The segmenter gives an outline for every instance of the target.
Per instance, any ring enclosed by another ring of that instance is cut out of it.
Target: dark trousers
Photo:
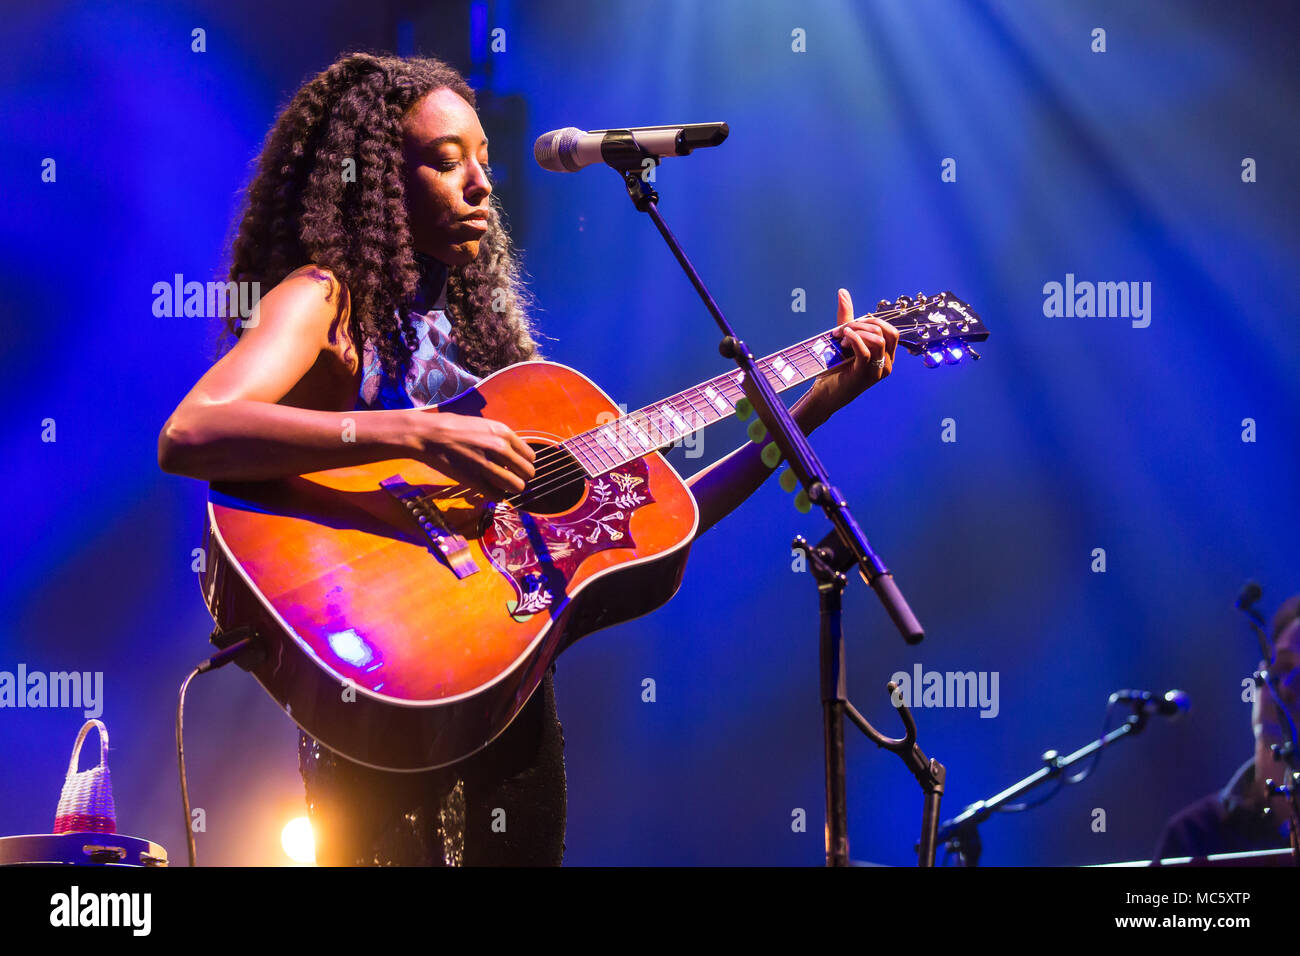
[[[567,808],[563,732],[556,713],[552,667],[528,703],[504,733],[484,750],[450,767],[418,773],[389,772],[365,767],[341,757],[300,731],[299,760],[320,865],[497,866],[557,866],[562,863]]]

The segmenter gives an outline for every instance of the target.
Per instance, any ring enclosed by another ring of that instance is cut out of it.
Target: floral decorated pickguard
[[[506,609],[519,622],[552,606],[563,592],[574,571],[590,554],[613,547],[635,548],[629,529],[633,510],[653,501],[648,485],[648,468],[644,459],[636,459],[588,482],[587,495],[572,512],[554,518],[521,512],[503,501],[492,506],[480,543],[492,563],[512,583],[516,598]]]

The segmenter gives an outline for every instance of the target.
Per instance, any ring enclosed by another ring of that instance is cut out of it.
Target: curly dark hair
[[[372,344],[388,377],[401,381],[418,341],[408,312],[420,275],[411,240],[403,176],[402,127],[403,117],[427,94],[447,87],[475,106],[475,94],[458,71],[440,60],[350,53],[303,85],[277,119],[257,160],[257,171],[246,191],[238,228],[231,245],[230,282],[260,282],[263,289],[272,287],[297,268],[310,263],[330,269],[347,290],[351,303],[350,331],[354,345]],[[448,269],[447,302],[453,337],[466,367],[481,376],[513,363],[540,357],[527,313],[531,301],[495,196],[491,197],[487,232],[474,262]],[[345,182],[341,172],[345,158],[356,160],[356,181]],[[240,333],[238,318],[227,323],[233,336]]]

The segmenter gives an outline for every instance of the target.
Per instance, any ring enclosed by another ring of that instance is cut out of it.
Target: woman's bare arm
[[[330,348],[330,328],[346,326],[345,291],[328,271],[306,266],[287,277],[259,302],[255,321],[244,331],[237,344],[201,378],[164,425],[159,438],[159,465],[165,471],[208,481],[263,480],[392,458],[415,457],[487,493],[518,492],[532,473],[532,450],[499,421],[436,412],[432,409],[323,411],[278,404]]]

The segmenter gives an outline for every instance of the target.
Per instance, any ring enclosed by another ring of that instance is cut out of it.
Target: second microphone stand
[[[1089,758],[1097,757],[1099,753],[1119,740],[1139,734],[1145,729],[1150,715],[1137,705],[1135,711],[1123,724],[1068,755],[1062,757],[1056,750],[1048,750],[1042,757],[1043,767],[1010,787],[989,798],[969,805],[957,816],[943,824],[937,837],[957,858],[960,866],[977,867],[982,850],[978,827],[996,812],[1014,807],[1013,802],[1048,781],[1060,779],[1074,765]],[[1091,771],[1087,771],[1074,778],[1064,777],[1064,782],[1073,783],[1083,779]]]

